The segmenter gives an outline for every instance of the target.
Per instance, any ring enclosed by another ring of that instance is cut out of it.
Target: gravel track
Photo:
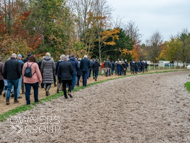
[[[153,143],[177,143],[190,142],[190,95],[185,89],[184,85],[190,78],[188,76],[189,72],[185,71],[181,72],[176,72],[128,77],[110,81],[92,86],[84,89],[77,92],[73,93],[74,98],[66,100],[62,97],[49,102],[37,105],[34,109],[19,114],[0,124],[0,142],[19,142],[23,143],[30,142],[37,142],[68,143],[82,143],[86,142],[91,143]],[[23,119],[25,116],[25,120],[17,120],[19,117]],[[47,130],[48,127],[53,129],[50,131]],[[21,132],[19,128],[23,129]]]

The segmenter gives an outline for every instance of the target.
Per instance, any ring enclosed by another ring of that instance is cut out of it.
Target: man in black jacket
[[[63,56],[63,62],[60,63],[58,68],[58,72],[60,76],[61,75],[62,84],[65,98],[67,99],[68,97],[66,93],[66,85],[68,84],[69,87],[68,91],[68,95],[69,95],[71,99],[72,97],[71,92],[72,84],[73,70],[72,65],[69,61],[68,63],[68,58],[67,56]]]
[[[93,70],[95,73],[95,81],[97,81],[98,74],[99,70],[100,64],[97,59],[96,59],[93,65],[92,66]]]
[[[88,73],[90,66],[90,61],[87,57],[87,56],[86,54],[82,60],[81,59],[80,67],[82,72],[83,80],[83,86],[86,86],[87,84]]]
[[[18,85],[18,81],[20,77],[22,72],[21,69],[21,65],[16,59],[16,55],[17,54],[13,53],[11,58],[9,58],[11,59],[5,62],[4,71],[4,79],[7,79],[8,84],[8,88],[6,100],[6,104],[9,105],[9,101],[12,85],[14,85],[14,103],[18,103],[19,101],[17,99],[18,95],[17,97],[18,92],[17,94]]]

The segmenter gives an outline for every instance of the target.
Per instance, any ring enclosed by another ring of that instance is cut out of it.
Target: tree
[[[148,54],[148,59],[155,63],[159,62],[158,61],[158,58],[161,52],[161,46],[163,43],[162,36],[159,32],[155,32],[150,38],[150,39],[146,41],[147,43],[148,48],[147,46]]]
[[[181,50],[179,51],[181,55],[180,58],[180,60],[184,63],[189,61],[190,59],[190,33],[186,32],[188,31],[183,31],[183,34],[182,32],[179,38],[179,39],[182,43],[181,48]]]

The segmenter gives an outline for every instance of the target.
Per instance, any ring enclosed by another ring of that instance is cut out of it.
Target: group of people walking
[[[87,86],[87,80],[89,76],[92,66],[96,69],[94,79],[97,79],[98,74],[96,73],[99,69],[100,64],[96,60],[93,65],[86,55],[81,59],[76,60],[75,55],[65,56],[66,55],[61,55],[59,60],[56,65],[50,53],[46,53],[46,54],[38,64],[35,55],[28,54],[28,57],[22,61],[23,56],[20,54],[17,56],[14,52],[9,60],[8,58],[4,65],[3,62],[0,62],[0,94],[2,94],[4,88],[4,96],[6,96],[6,104],[9,105],[10,96],[12,90],[14,93],[14,103],[18,103],[20,101],[17,99],[22,98],[20,94],[22,79],[25,86],[25,96],[27,105],[30,105],[30,100],[31,86],[34,90],[34,100],[37,104],[39,102],[38,95],[39,84],[41,84],[41,87],[45,89],[46,93],[46,97],[50,95],[50,89],[52,84],[56,82],[55,81],[57,76],[57,92],[59,92],[62,83],[62,87],[64,94],[65,98],[72,97],[71,92],[77,84],[79,87],[79,82],[82,75],[83,81],[83,86]],[[66,87],[68,87],[68,95],[67,97]],[[12,89],[13,86],[13,91]]]
[[[50,89],[52,84],[56,85],[56,78],[57,80],[57,93],[59,93],[61,89],[62,84],[62,89],[64,93],[64,96],[67,100],[68,96],[71,98],[73,97],[71,93],[75,86],[79,86],[81,78],[82,77],[83,86],[87,86],[87,80],[92,76],[96,82],[99,74],[100,65],[103,70],[106,76],[111,76],[115,71],[115,74],[120,76],[122,75],[126,75],[127,68],[129,67],[127,60],[123,61],[124,60],[119,60],[115,62],[110,62],[108,58],[106,61],[101,64],[99,63],[98,59],[91,60],[85,55],[83,59],[79,58],[77,59],[73,54],[69,56],[63,55],[60,56],[60,60],[55,64],[55,63],[50,53],[46,53],[46,55],[42,58],[40,62],[38,62],[35,56],[31,54],[28,54],[27,58],[23,60],[23,55],[19,54],[17,56],[14,52],[9,60],[8,58],[4,65],[3,62],[0,62],[0,94],[2,94],[4,88],[4,98],[6,95],[6,104],[9,105],[10,96],[12,91],[14,94],[14,103],[19,103],[19,98],[23,98],[20,96],[21,86],[23,82],[25,86],[25,92],[26,104],[30,105],[31,86],[33,87],[34,93],[34,100],[37,104],[39,102],[38,95],[38,90],[40,86],[45,89],[46,96],[50,96]],[[147,66],[147,62],[141,61],[139,63],[131,61],[130,64],[132,75],[138,71],[144,72]],[[68,95],[66,89],[68,86]],[[135,68],[138,67],[138,69]]]
[[[112,62],[108,59],[103,63],[102,63],[101,67],[103,70],[105,74],[105,76],[109,76],[113,75],[113,74],[115,71],[115,75],[122,76],[122,75],[126,75],[127,70],[129,66],[128,62],[127,61],[126,59],[125,61],[122,59],[115,62],[113,60]],[[140,60],[139,62],[135,61],[132,60],[130,63],[130,68],[131,74],[135,74],[135,73],[137,74],[138,72],[142,72],[144,73],[145,71],[148,72],[148,68],[147,70],[148,65],[147,62],[143,61]]]

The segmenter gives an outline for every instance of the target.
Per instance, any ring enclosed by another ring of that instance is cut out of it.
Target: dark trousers
[[[91,77],[91,73],[92,69],[89,69],[89,77]]]
[[[4,87],[4,81],[2,80],[0,80],[0,93],[1,95]]]
[[[77,86],[79,86],[79,82],[80,82],[81,75],[77,75]]]
[[[68,92],[71,92],[72,84],[72,80],[62,80],[62,84],[63,88],[64,96],[67,97],[66,91],[66,87],[68,83],[69,90],[68,88]]]
[[[34,93],[34,98],[35,102],[36,102],[40,101],[38,99],[38,91],[39,83],[38,82],[33,84],[29,83],[25,83],[25,86],[26,90],[25,94],[27,105],[31,104],[30,103],[30,95],[31,87],[33,87]]]
[[[95,72],[96,72],[93,68],[93,77],[95,77]]]
[[[126,70],[123,70],[123,75],[126,75]]]
[[[45,86],[46,90],[49,85],[51,88],[51,83],[46,83]]]
[[[95,73],[95,77],[97,80],[98,76],[99,71],[94,71]]]
[[[83,86],[86,86],[87,84],[88,75],[88,71],[84,71],[82,72],[83,80]]]

